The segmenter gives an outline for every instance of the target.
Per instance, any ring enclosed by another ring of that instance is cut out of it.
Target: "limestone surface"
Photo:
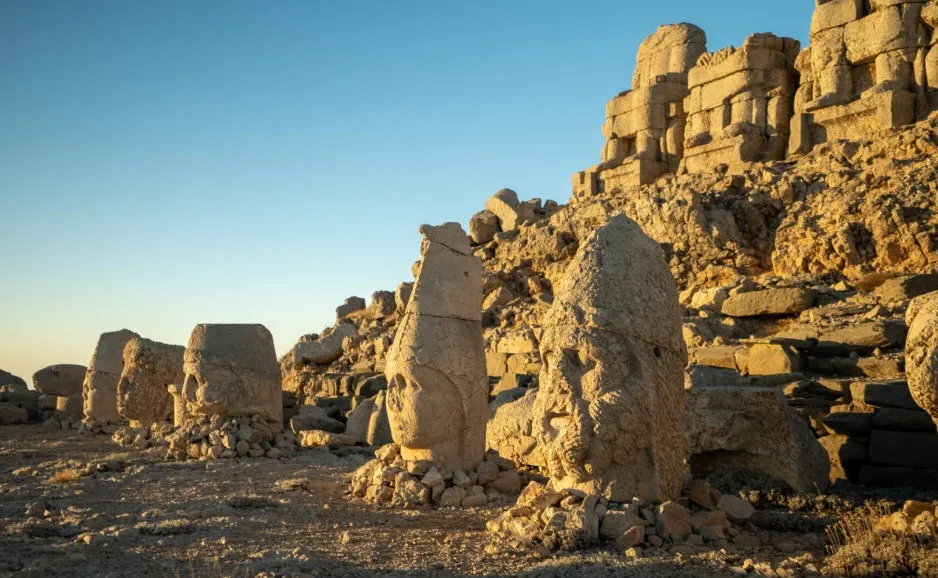
[[[387,356],[385,375],[388,381],[386,404],[393,440],[400,445],[403,459],[429,461],[451,470],[473,468],[481,462],[485,447],[486,402],[488,392],[481,324],[481,261],[470,253],[469,239],[458,224],[448,223],[438,227],[422,226],[422,255],[412,295]]]
[[[534,408],[534,428],[553,484],[559,488],[575,488],[616,501],[627,501],[636,498],[666,500],[679,496],[684,462],[683,417],[683,371],[688,356],[681,335],[681,314],[674,283],[660,247],[643,233],[636,223],[624,215],[616,215],[585,242],[569,266],[546,318],[539,352],[544,364]]]
[[[167,388],[171,384],[184,384],[183,360],[185,351],[184,346],[172,345],[137,337],[127,342],[123,351],[124,367],[118,385],[118,411],[123,418],[147,424],[166,421],[173,417],[173,399]]]
[[[276,432],[282,429],[283,414],[280,375],[272,337],[267,328],[259,324],[199,324],[193,329],[184,357],[185,380],[182,395],[185,400],[187,417],[218,416],[225,418],[259,416]]]
[[[117,387],[123,368],[123,350],[127,342],[140,335],[126,329],[118,331],[103,333],[100,337],[87,369],[83,385],[84,418],[87,422],[97,424],[108,424],[122,421],[117,405]]]

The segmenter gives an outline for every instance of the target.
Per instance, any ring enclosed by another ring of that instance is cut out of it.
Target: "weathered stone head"
[[[138,335],[130,330],[124,329],[119,331],[109,332],[101,334],[88,367],[83,386],[83,410],[85,419],[98,424],[116,423],[122,420],[117,407],[117,388],[119,379],[123,369],[123,350],[127,342]]]
[[[186,405],[186,416],[208,416],[235,417],[259,415],[278,431],[282,428],[282,395],[280,369],[276,356],[272,337],[267,328],[259,324],[200,324],[193,329],[184,357],[185,380],[182,395]]]
[[[448,223],[438,227],[422,226],[422,256],[413,293],[387,356],[386,373],[389,382],[386,404],[393,440],[400,445],[403,459],[432,461],[453,470],[474,468],[484,457],[487,410],[487,381],[481,325],[482,286],[481,282],[482,264],[471,252],[468,237],[457,223]]]
[[[615,216],[587,240],[569,266],[545,320],[540,349],[543,365],[534,411],[534,431],[546,461],[552,483],[559,488],[576,488],[617,501],[628,501],[635,497],[664,501],[680,495],[684,456],[683,422],[684,406],[683,375],[687,355],[681,332],[681,316],[675,284],[659,244],[647,237],[637,224],[622,214]]]
[[[132,338],[125,346],[123,353],[124,366],[118,385],[118,411],[122,417],[148,424],[165,421],[173,415],[173,399],[166,387],[171,384],[182,383],[184,379],[183,368],[184,347],[157,342],[143,338]]]

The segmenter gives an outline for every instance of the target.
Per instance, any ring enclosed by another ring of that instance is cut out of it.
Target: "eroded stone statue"
[[[166,387],[171,384],[182,384],[185,377],[183,370],[184,347],[162,343],[138,337],[127,342],[123,351],[124,367],[118,385],[118,411],[122,417],[147,425],[168,420],[173,414],[173,399]]]
[[[545,322],[540,348],[543,363],[538,394],[534,404],[534,429],[554,487],[574,488],[622,503],[635,498],[665,501],[680,495],[684,456],[683,420],[684,416],[683,370],[688,358],[681,331],[681,313],[674,281],[659,245],[645,235],[636,223],[622,213],[612,218],[584,244],[568,268]]]
[[[436,227],[424,225],[420,230],[423,235],[422,254],[412,295],[388,353],[385,373],[389,382],[386,403],[392,438],[401,448],[401,457],[406,460],[427,460],[451,470],[470,470],[481,462],[484,454],[488,388],[481,323],[482,287],[482,262],[471,251],[467,235],[458,224],[449,223]]]
[[[283,413],[280,369],[275,352],[272,336],[265,326],[258,324],[200,324],[194,328],[184,355],[185,381],[180,395],[185,402],[185,410],[174,412],[186,418],[204,416],[239,417],[259,415],[276,433],[282,429]]]
[[[100,425],[117,423],[123,420],[118,412],[117,398],[118,382],[123,371],[123,350],[128,340],[140,336],[129,330],[123,330],[101,334],[88,367],[83,386],[83,413],[86,422]]]
[[[938,425],[938,292],[933,292],[915,298],[911,303],[906,315],[906,322],[910,328],[906,342],[906,371],[910,392],[915,402],[931,416],[936,425]]]

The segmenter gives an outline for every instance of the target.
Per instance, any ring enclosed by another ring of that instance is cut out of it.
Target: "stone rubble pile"
[[[748,520],[756,513],[751,505],[737,496],[719,493],[705,481],[695,480],[685,486],[682,497],[661,503],[637,498],[625,503],[611,502],[602,497],[571,490],[557,490],[548,485],[532,481],[520,494],[516,503],[497,518],[487,523],[487,529],[517,547],[541,547],[551,550],[578,550],[608,544],[632,557],[674,555],[681,554],[688,556],[707,551],[725,549],[732,545],[742,550],[759,548],[760,542]]]
[[[352,474],[349,490],[350,495],[363,499],[370,504],[400,508],[419,508],[425,506],[465,508],[481,507],[504,502],[510,497],[516,496],[529,478],[527,474],[519,473],[512,463],[489,453],[475,468],[467,470],[459,469],[453,470],[430,461],[402,459],[399,445],[392,443],[381,447],[375,453],[376,459],[366,463]]]
[[[112,436],[115,442],[124,447],[142,450],[153,448],[166,449],[165,458],[171,460],[202,459],[221,459],[251,457],[285,458],[294,457],[297,447],[296,439],[290,431],[275,431],[261,415],[225,418],[216,415],[211,417],[203,416],[198,419],[192,419],[181,425],[175,426],[168,423],[119,427]]]

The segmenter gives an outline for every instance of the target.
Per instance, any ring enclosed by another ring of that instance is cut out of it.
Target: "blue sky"
[[[599,161],[604,103],[630,84],[638,44],[660,24],[689,20],[707,30],[710,51],[741,42],[749,33],[769,31],[805,41],[814,2],[800,0],[792,9],[750,0],[643,2],[531,0],[422,1],[220,0],[2,0],[0,12],[0,367],[30,380],[32,372],[51,363],[87,363],[99,333],[125,327],[156,340],[185,344],[192,327],[199,322],[261,322],[272,331],[281,354],[302,334],[320,330],[334,321],[334,308],[346,297],[392,288],[409,277],[410,264],[419,256],[419,224],[467,220],[495,190],[510,186],[522,196],[567,201],[572,173]]]

